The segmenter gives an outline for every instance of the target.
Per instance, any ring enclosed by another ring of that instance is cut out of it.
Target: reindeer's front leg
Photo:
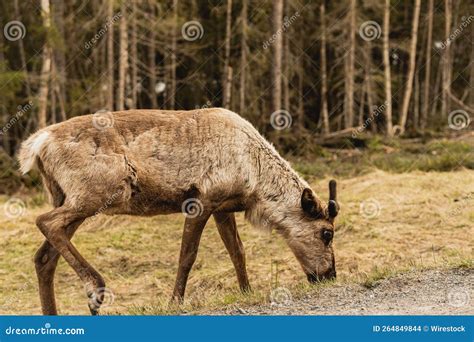
[[[172,301],[176,301],[180,303],[183,301],[186,285],[189,273],[196,259],[201,236],[203,230],[210,214],[206,213],[203,213],[196,217],[187,217],[185,221],[180,254],[178,271],[174,289],[172,299]]]
[[[223,212],[213,214],[219,233],[223,241],[233,263],[235,268],[240,288],[242,292],[246,292],[250,291],[250,286],[246,269],[245,254],[243,245],[238,233],[235,217],[235,213],[227,213]]]

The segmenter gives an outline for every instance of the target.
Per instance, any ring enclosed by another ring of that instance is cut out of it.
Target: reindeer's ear
[[[308,215],[313,218],[318,218],[322,216],[323,215],[323,211],[319,203],[314,196],[312,190],[306,187],[303,191],[301,199],[301,205],[304,212]]]

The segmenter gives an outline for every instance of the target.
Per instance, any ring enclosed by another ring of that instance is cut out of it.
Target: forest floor
[[[174,283],[184,218],[181,214],[142,218],[123,216],[110,217],[102,216],[86,221],[72,240],[84,257],[104,276],[109,290],[103,314],[378,314],[473,314],[474,287],[474,170],[474,144],[471,140],[460,145],[442,141],[431,147],[425,143],[422,150],[380,146],[369,152],[340,151],[332,172],[321,169],[320,159],[313,162],[294,160],[295,166],[311,183],[316,193],[326,200],[328,179],[337,174],[341,212],[337,219],[334,245],[338,280],[310,286],[299,265],[281,237],[277,234],[258,231],[245,222],[242,214],[237,215],[238,228],[246,250],[249,277],[253,290],[250,294],[240,294],[232,265],[213,222],[209,222],[203,234],[197,260],[190,275],[185,302],[180,308],[169,308],[168,302]],[[33,257],[43,238],[35,225],[35,218],[50,209],[41,192],[35,193],[16,193],[14,199],[23,201],[16,216],[0,214],[0,314],[41,314]],[[61,314],[89,314],[83,286],[69,266],[61,259],[56,276],[56,287],[58,307]],[[5,203],[11,203],[12,197],[0,196],[0,210],[5,211]]]

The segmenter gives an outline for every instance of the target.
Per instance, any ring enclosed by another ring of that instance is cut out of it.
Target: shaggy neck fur
[[[246,219],[254,226],[266,230],[276,229],[285,235],[291,235],[290,231],[293,227],[298,226],[302,217],[301,198],[303,190],[309,186],[291,167],[288,162],[281,157],[271,144],[265,141],[259,141],[258,152],[254,157],[255,168],[257,173],[256,196],[257,200],[245,213]]]

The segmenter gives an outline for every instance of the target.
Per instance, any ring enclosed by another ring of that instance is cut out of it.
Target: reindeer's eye
[[[333,232],[332,230],[324,229],[322,232],[322,239],[327,247],[328,244],[329,245],[333,238]]]

